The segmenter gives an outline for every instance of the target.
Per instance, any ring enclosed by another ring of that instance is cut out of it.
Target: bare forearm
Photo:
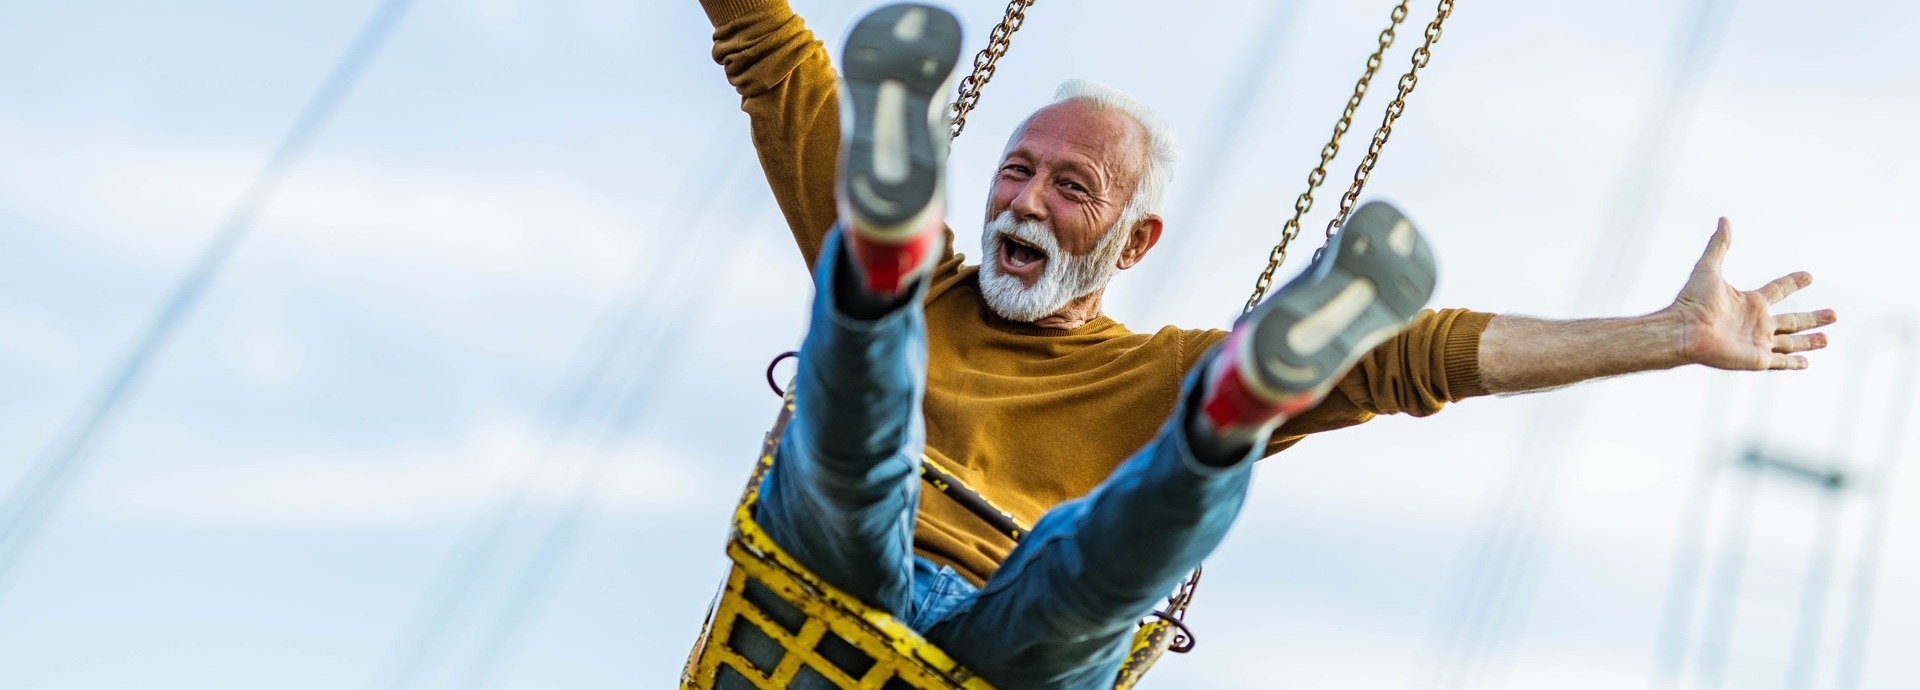
[[[1505,315],[1493,317],[1482,336],[1479,353],[1482,382],[1494,393],[1518,393],[1556,388],[1589,380],[1638,372],[1672,368],[1684,364],[1682,322],[1667,311],[1636,317],[1558,321]]]

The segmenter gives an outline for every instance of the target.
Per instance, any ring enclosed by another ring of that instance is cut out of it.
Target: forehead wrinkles
[[[1084,101],[1072,100],[1045,107],[1034,113],[1013,132],[1005,156],[1020,154],[1038,158],[1041,150],[1057,147],[1064,150],[1044,158],[1064,164],[1070,161],[1078,163],[1080,167],[1094,169],[1105,178],[1117,183],[1136,184],[1149,155],[1145,128],[1124,112]]]
[[[1060,132],[1037,128],[1029,128],[1009,148],[1006,156],[1030,159],[1054,168],[1087,170],[1111,169],[1110,153],[1080,137],[1070,135],[1060,136]]]

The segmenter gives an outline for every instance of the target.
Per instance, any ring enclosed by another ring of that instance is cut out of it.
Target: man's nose
[[[1044,221],[1046,217],[1046,207],[1043,196],[1044,186],[1036,179],[1029,179],[1021,184],[1019,189],[1009,205],[1009,209],[1018,220],[1025,220]]]

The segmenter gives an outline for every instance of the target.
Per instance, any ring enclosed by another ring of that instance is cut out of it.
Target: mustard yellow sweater
[[[1165,327],[1151,334],[1136,333],[1105,315],[1071,331],[1040,328],[999,318],[980,297],[975,268],[953,251],[953,231],[948,230],[946,251],[934,274],[926,302],[930,368],[924,404],[929,457],[1029,526],[1054,505],[1086,494],[1153,437],[1172,412],[1183,376],[1226,332]],[[715,29],[713,54],[742,98],[765,175],[810,268],[836,215],[833,187],[839,143],[837,78],[826,51],[784,0],[702,0]],[[1268,451],[1285,450],[1307,434],[1359,424],[1379,414],[1431,415],[1448,402],[1486,393],[1477,368],[1478,343],[1491,314],[1449,310],[1423,313],[1408,330],[1365,356],[1320,406],[1281,427]],[[984,582],[1015,544],[941,493],[923,490],[915,534],[917,553]]]

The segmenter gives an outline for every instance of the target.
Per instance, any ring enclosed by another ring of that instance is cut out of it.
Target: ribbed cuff
[[[702,0],[702,5],[714,27],[719,28],[733,21],[753,13],[787,6],[787,0]]]
[[[1444,343],[1445,352],[1443,363],[1449,396],[1454,401],[1486,395],[1490,392],[1482,380],[1479,365],[1479,352],[1482,335],[1494,314],[1468,311],[1459,315],[1452,323]]]

